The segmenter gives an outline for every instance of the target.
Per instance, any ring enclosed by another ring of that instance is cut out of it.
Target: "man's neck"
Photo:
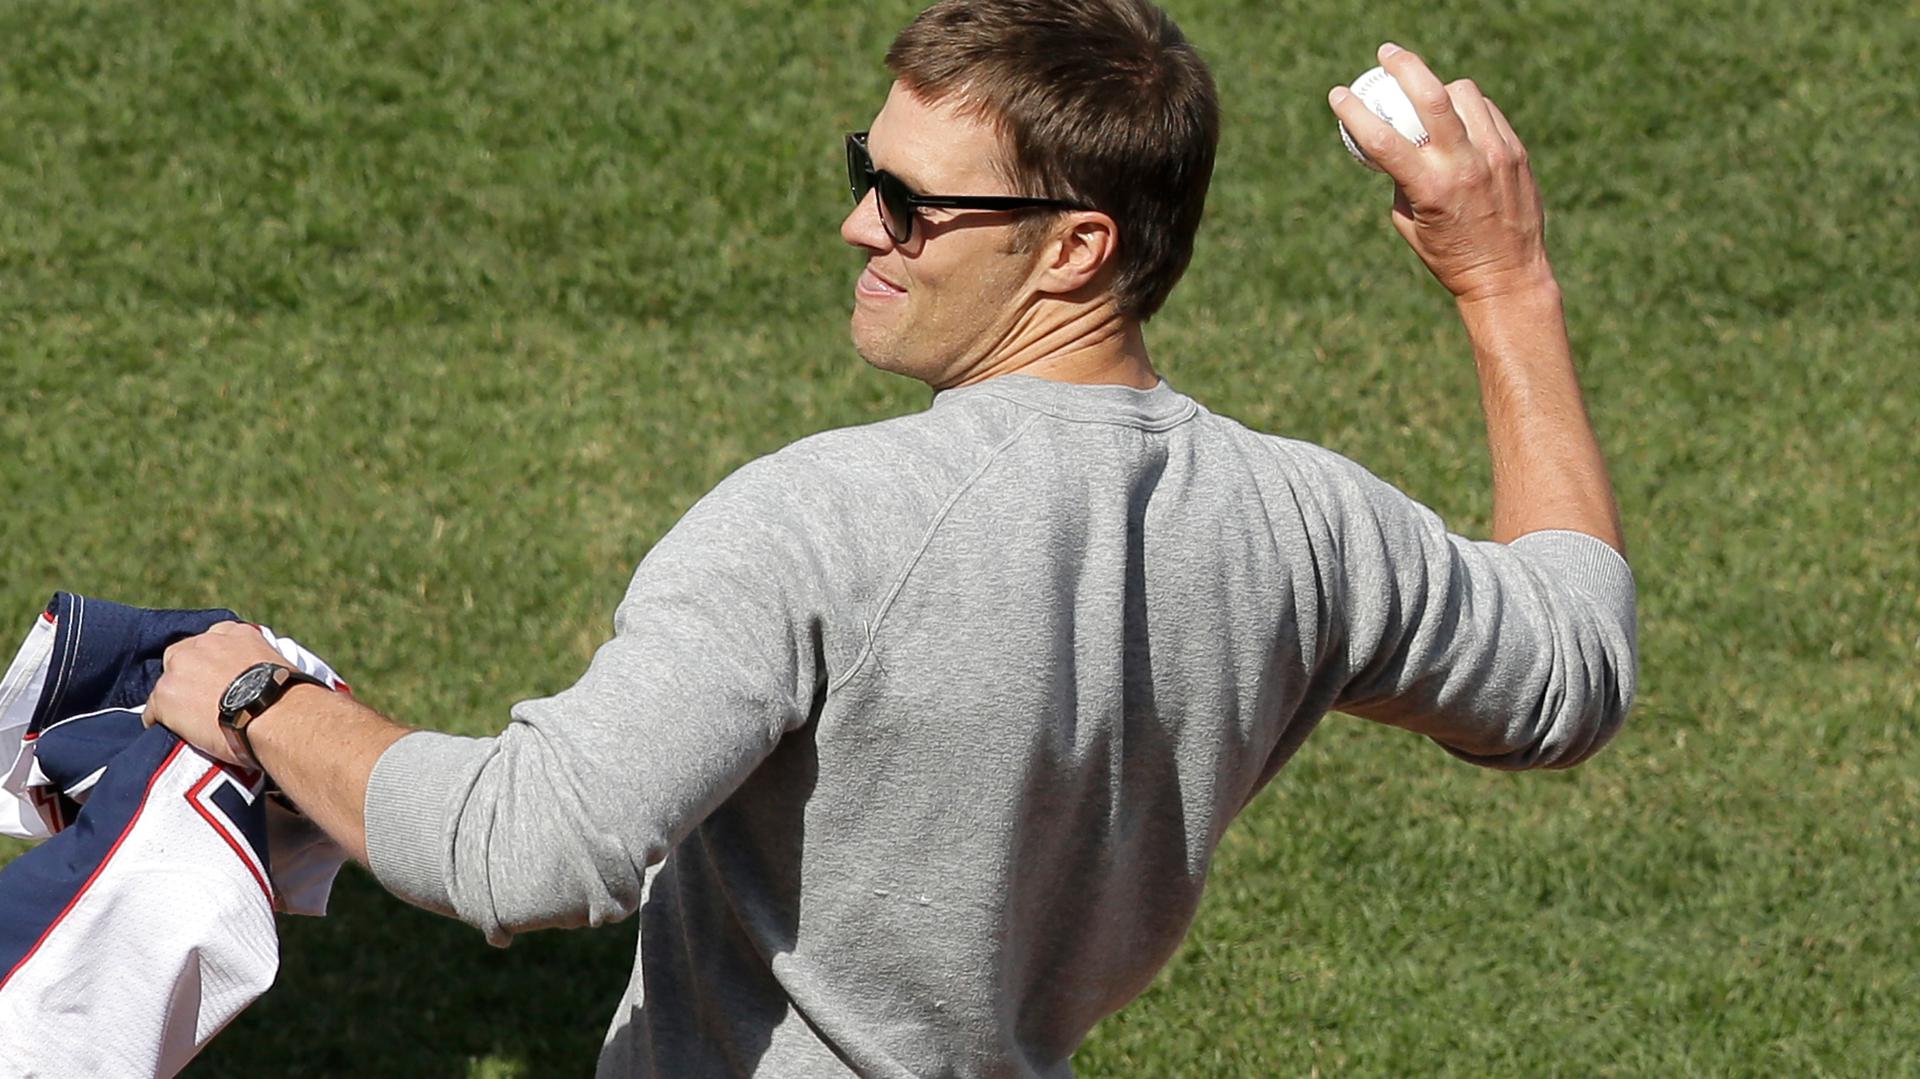
[[[1015,374],[1061,382],[1090,385],[1119,385],[1151,390],[1160,380],[1152,364],[1139,321],[1117,315],[1108,304],[1095,306],[1076,306],[1063,313],[1032,310],[1011,329],[1001,346],[948,388],[971,385],[997,377]],[[1055,314],[1055,318],[1041,322],[1045,314]]]

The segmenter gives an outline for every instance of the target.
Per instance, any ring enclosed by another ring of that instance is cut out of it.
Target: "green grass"
[[[1148,994],[1097,1030],[1076,1062],[1084,1075],[1844,1075],[1920,1072],[1920,731],[1920,492],[1912,444],[1920,423],[1920,259],[1914,247],[1920,8],[1904,3],[1381,5],[1194,0],[1174,12],[1213,62],[1226,109],[1221,161],[1194,269],[1149,335],[1174,384],[1250,424],[1331,444],[1406,487],[1467,532],[1484,531],[1490,506],[1469,357],[1446,301],[1385,225],[1386,191],[1340,153],[1322,93],[1361,70],[1381,36],[1424,50],[1446,76],[1471,72],[1506,109],[1534,151],[1591,404],[1618,481],[1642,598],[1642,703],[1617,745],[1576,773],[1514,777],[1473,770],[1400,733],[1334,718],[1228,835],[1190,943]],[[0,14],[0,606],[22,624],[55,587],[155,605],[228,604],[320,648],[379,706],[409,722],[476,734],[497,728],[510,701],[567,685],[602,636],[631,567],[686,506],[733,467],[809,432],[920,408],[924,389],[865,369],[846,346],[844,319],[857,258],[834,235],[845,200],[837,135],[872,116],[888,80],[877,59],[914,4],[36,3]],[[353,872],[327,920],[288,922],[282,984],[218,1039],[194,1075],[583,1075],[631,959],[631,930],[535,935],[496,953],[469,930],[400,905]]]

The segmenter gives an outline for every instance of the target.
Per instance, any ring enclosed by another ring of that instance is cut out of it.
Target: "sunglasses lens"
[[[900,181],[887,173],[875,173],[875,183],[878,189],[877,203],[882,222],[889,235],[896,244],[906,244],[911,237],[914,216],[909,189]]]
[[[873,175],[871,161],[864,148],[858,140],[850,136],[847,140],[846,146],[848,177],[853,200],[857,205],[872,187]]]
[[[904,244],[911,238],[913,214],[911,193],[904,184],[889,174],[876,171],[862,135],[849,135],[846,142],[846,148],[850,191],[857,206],[877,186],[877,211],[886,230],[895,243]]]

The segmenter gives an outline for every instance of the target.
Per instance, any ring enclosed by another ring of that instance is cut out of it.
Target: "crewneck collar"
[[[1193,400],[1173,389],[1163,377],[1152,390],[1112,384],[1077,384],[1023,375],[1001,375],[970,386],[936,392],[933,404],[937,407],[952,402],[989,396],[1069,421],[1112,423],[1158,430],[1173,427],[1194,415],[1199,408]]]

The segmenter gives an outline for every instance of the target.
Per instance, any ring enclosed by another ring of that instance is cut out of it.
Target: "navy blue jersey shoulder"
[[[221,609],[195,610],[154,610],[62,592],[56,593],[45,610],[56,620],[55,644],[46,686],[29,731],[36,734],[61,719],[104,709],[135,708],[144,704],[161,675],[165,649],[178,641],[198,635],[219,622],[240,620],[232,611]]]

